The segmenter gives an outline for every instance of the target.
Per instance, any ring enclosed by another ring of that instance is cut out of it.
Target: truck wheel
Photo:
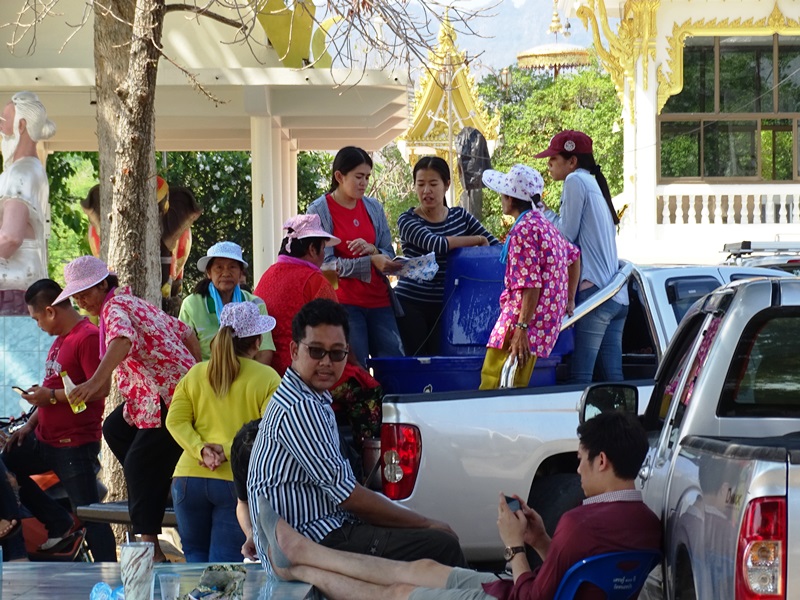
[[[678,570],[676,575],[675,590],[675,600],[697,600],[697,595],[694,584],[693,573],[691,567],[684,564]]]
[[[580,484],[580,478],[577,474],[569,473],[558,473],[535,480],[531,487],[527,504],[541,515],[547,532],[551,537],[562,514],[580,505],[585,496]],[[541,560],[536,552],[528,549],[528,559],[532,569],[541,564]]]

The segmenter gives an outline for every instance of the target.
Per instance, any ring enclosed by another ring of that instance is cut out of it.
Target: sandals
[[[17,519],[11,519],[6,521],[11,525],[4,534],[0,535],[0,543],[1,543],[11,538],[20,532],[22,525],[21,520]]]

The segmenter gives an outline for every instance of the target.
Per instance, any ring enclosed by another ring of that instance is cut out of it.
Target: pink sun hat
[[[65,286],[61,294],[53,301],[53,306],[67,299],[75,294],[95,286],[114,273],[110,271],[107,266],[103,261],[96,257],[87,255],[75,259],[69,263],[64,268],[64,272]]]
[[[276,326],[276,321],[274,317],[260,314],[258,306],[254,302],[246,301],[241,302],[230,302],[224,306],[220,316],[220,327],[228,326],[233,329],[234,337],[243,338],[259,335],[271,331]]]
[[[299,215],[289,218],[283,225],[283,229],[284,237],[291,239],[301,239],[314,237],[327,239],[325,246],[333,246],[338,244],[342,241],[338,237],[334,236],[323,229],[321,223],[319,215],[315,214],[307,214],[303,215]]]

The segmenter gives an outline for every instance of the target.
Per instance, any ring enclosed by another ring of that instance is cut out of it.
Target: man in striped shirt
[[[341,305],[326,299],[317,299],[305,305],[292,320],[291,364],[268,406],[253,447],[248,474],[248,496],[252,522],[258,522],[258,497],[266,496],[275,511],[301,533],[314,541],[332,548],[402,560],[433,559],[448,565],[463,566],[466,562],[455,534],[446,523],[423,517],[358,484],[348,463],[340,453],[339,437],[329,391],[341,376],[348,353],[348,314]],[[267,569],[267,541],[256,534],[255,541],[258,556]]]

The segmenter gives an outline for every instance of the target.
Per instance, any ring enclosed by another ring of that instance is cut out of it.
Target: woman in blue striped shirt
[[[408,258],[419,257],[434,251],[440,269],[432,282],[419,282],[409,279],[401,279],[395,289],[405,314],[399,321],[400,331],[407,356],[438,355],[440,342],[440,317],[443,309],[445,273],[448,252],[456,248],[500,244],[475,217],[461,207],[447,207],[445,195],[451,183],[450,170],[446,161],[436,156],[424,156],[415,164],[413,172],[415,190],[419,198],[419,205],[403,213],[397,221],[404,255]]]

